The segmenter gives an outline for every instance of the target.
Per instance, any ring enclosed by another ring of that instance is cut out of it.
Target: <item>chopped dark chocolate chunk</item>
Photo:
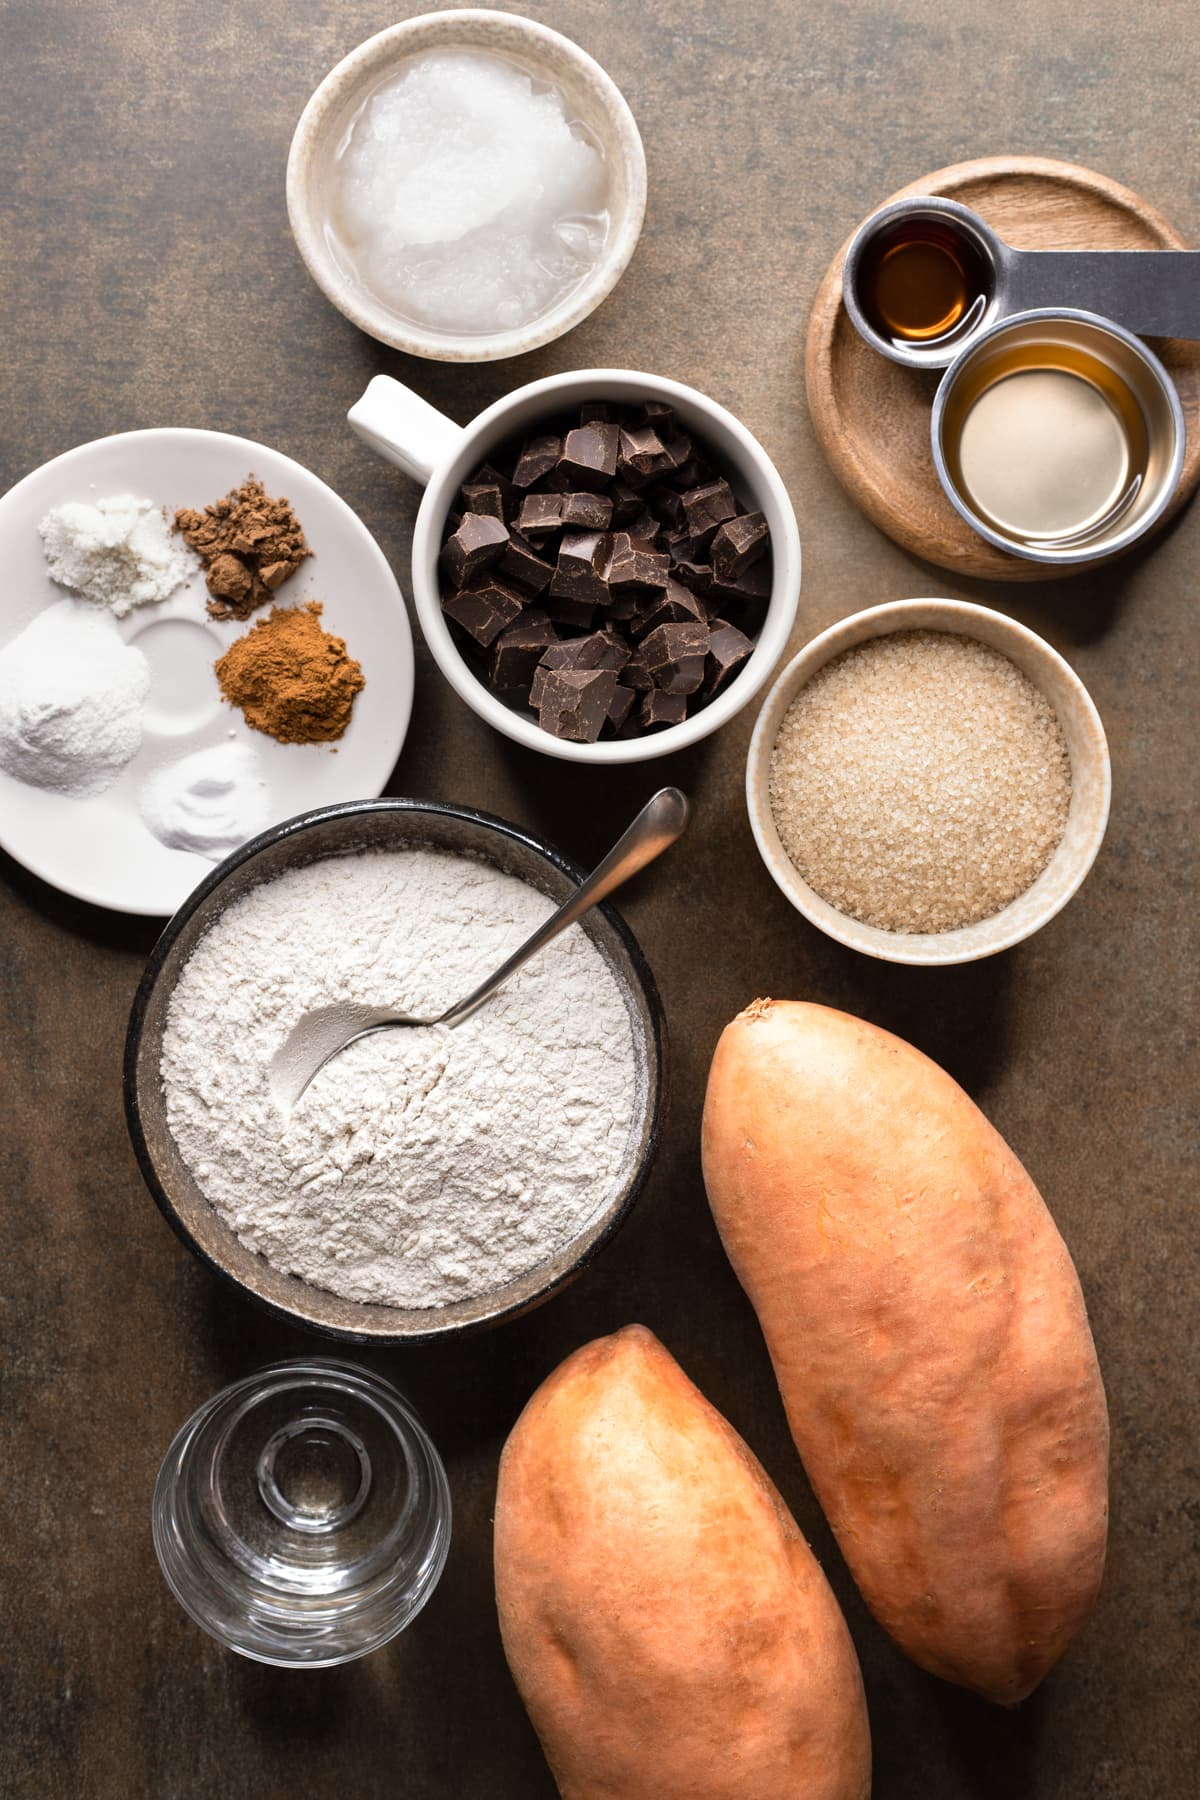
[[[632,477],[644,480],[661,470],[673,466],[656,431],[650,425],[634,428],[621,428],[619,434],[618,467],[627,480]]]
[[[724,479],[719,478],[704,485],[685,491],[682,496],[687,528],[698,543],[710,540],[721,524],[737,515],[737,505],[729,485]]]
[[[644,695],[639,713],[639,721],[645,729],[676,725],[683,722],[687,714],[687,697],[681,693],[670,693],[656,688]]]
[[[711,591],[713,584],[712,569],[705,563],[689,559],[681,559],[674,562],[672,569],[673,579],[689,588],[695,593],[703,597]]]
[[[524,597],[498,580],[485,575],[477,583],[462,589],[443,601],[443,611],[485,648],[491,645],[502,629],[518,618],[525,604]]]
[[[532,439],[524,445],[517,459],[512,479],[515,486],[522,489],[527,489],[556,466],[562,453],[562,440],[560,436],[544,435]]]
[[[572,486],[597,490],[603,486],[616,475],[619,434],[619,426],[610,422],[597,422],[577,427],[566,434],[558,468],[572,479]]]
[[[653,596],[634,617],[631,628],[635,637],[640,637],[656,629],[659,625],[686,622],[708,625],[708,614],[703,602],[689,589],[679,582],[669,578],[664,592]]]
[[[605,603],[609,597],[609,586],[604,573],[608,563],[610,539],[604,534],[596,532],[564,532],[559,548],[557,564],[548,590],[552,596],[596,605]]]
[[[541,727],[563,741],[590,743],[597,740],[606,721],[617,683],[616,673],[606,669],[564,669],[549,671],[541,691],[538,711]]]
[[[505,522],[503,494],[498,484],[480,482],[466,484],[461,491],[461,498],[464,514],[484,514]]]
[[[634,654],[621,672],[621,683],[639,691],[649,691],[654,685],[654,677],[639,648]]]
[[[476,576],[496,562],[509,542],[509,533],[503,522],[487,514],[466,513],[454,534],[444,544],[441,556],[442,565],[452,587],[456,589],[463,587]]]
[[[710,628],[702,693],[707,698],[711,698],[723,687],[731,676],[752,653],[754,645],[740,630],[722,619],[714,620]]]
[[[544,603],[551,618],[557,623],[585,633],[591,631],[596,621],[596,605],[588,599],[560,595],[556,596],[548,592],[544,599]]]
[[[703,485],[712,479],[712,471],[709,466],[693,455],[677,467],[670,470],[661,478],[682,493],[695,487]]]
[[[615,690],[609,707],[607,724],[615,731],[619,731],[625,724],[638,696],[634,689],[618,684]]]
[[[695,460],[697,468],[701,466],[698,459],[693,459],[693,440],[685,433],[681,432],[665,440],[664,447],[667,468],[675,474]]]
[[[501,631],[492,644],[489,675],[492,685],[501,690],[528,689],[544,652],[559,641],[557,631],[545,612],[531,607],[512,624]]]
[[[497,564],[498,571],[524,590],[535,595],[543,593],[548,586],[554,571],[554,564],[538,555],[530,544],[514,531],[510,535],[510,542]]]
[[[555,670],[605,668],[618,671],[629,661],[631,653],[629,646],[612,632],[598,631],[585,636],[562,641],[547,648],[540,659],[531,680],[530,703],[536,708],[549,673]]]
[[[546,418],[553,430],[498,446],[494,458],[468,474],[444,529],[441,565],[444,612],[456,635],[476,640],[463,653],[494,689],[528,700],[542,727],[569,741],[588,742],[671,726],[727,688],[752,652],[773,584],[769,533],[763,515],[741,511],[720,465],[682,427],[667,401],[583,403],[575,414]]]
[[[643,499],[639,492],[617,476],[609,486],[608,492],[612,502],[612,523],[614,527],[626,526],[643,511]]]
[[[711,546],[711,563],[717,582],[726,585],[732,584],[765,554],[769,544],[769,532],[764,515],[759,511],[731,518],[720,526],[713,538]]]
[[[665,401],[650,400],[641,404],[638,412],[641,424],[651,426],[661,434],[664,428],[669,429],[674,426],[675,416],[673,407]]]
[[[602,531],[607,529],[611,522],[613,509],[612,500],[606,495],[588,492],[566,492],[561,497],[561,515],[563,525],[585,530]]]
[[[656,483],[647,490],[644,497],[646,506],[662,526],[676,532],[684,531],[686,523],[681,495],[671,488],[661,483]]]
[[[647,635],[642,642],[638,655],[649,669],[656,686],[671,694],[687,695],[698,691],[704,678],[709,635],[707,626],[691,621],[661,625]]]
[[[538,535],[561,528],[562,498],[561,493],[527,493],[522,502],[516,521],[516,529],[524,535]]]
[[[607,576],[609,588],[615,593],[630,589],[640,592],[665,589],[669,578],[670,564],[669,557],[656,549],[651,541],[637,538],[628,532],[619,531],[612,534]]]

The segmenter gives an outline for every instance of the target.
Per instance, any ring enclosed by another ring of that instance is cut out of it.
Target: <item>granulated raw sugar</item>
[[[863,923],[890,931],[942,932],[990,918],[1034,883],[1063,836],[1070,799],[1070,761],[1061,728],[1049,702],[1010,658],[975,640],[949,632],[915,631],[878,637],[848,651],[818,671],[800,692],[782,722],[771,759],[770,802],[781,843],[800,875],[825,901]]]

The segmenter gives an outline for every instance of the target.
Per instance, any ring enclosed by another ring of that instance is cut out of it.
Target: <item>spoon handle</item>
[[[689,802],[680,790],[670,787],[659,790],[645,805],[616,844],[567,900],[518,948],[508,960],[469,995],[444,1014],[439,1023],[453,1025],[467,1017],[524,964],[583,915],[667,849],[682,834],[689,817]]]
[[[1200,336],[1200,250],[1015,251],[1008,247],[1006,258],[1009,290],[1005,313],[1047,307],[1077,307],[1114,319],[1136,334],[1194,339]]]

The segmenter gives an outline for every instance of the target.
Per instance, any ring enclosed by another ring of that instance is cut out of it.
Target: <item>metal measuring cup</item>
[[[981,331],[1014,314],[1046,309],[1075,309],[1109,318],[1138,335],[1200,339],[1200,250],[1018,250],[1004,242],[976,212],[953,200],[932,196],[901,199],[882,208],[863,223],[847,247],[842,276],[844,306],[861,337],[883,356],[911,368],[945,368]],[[940,226],[962,249],[964,261],[980,273],[980,289],[951,328],[926,342],[888,337],[875,328],[864,306],[864,277],[880,244],[910,222]]]

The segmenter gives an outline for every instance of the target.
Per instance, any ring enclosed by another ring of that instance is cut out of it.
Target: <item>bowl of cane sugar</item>
[[[299,1097],[281,1091],[274,1058],[303,1017],[348,1002],[435,1018],[501,964],[571,892],[584,873],[534,836],[486,815],[430,801],[349,801],[287,821],[236,852],[191,894],[160,937],[136,996],[126,1043],[124,1098],[131,1137],[146,1183],[178,1236],[203,1260],[269,1310],[340,1338],[385,1343],[430,1338],[511,1318],[546,1300],[588,1265],[627,1217],[657,1149],[664,1084],[665,1027],[654,982],[635,941],[611,905],[598,906],[515,973],[488,1001],[456,1025],[402,1028],[359,1039],[322,1067]]]
[[[415,355],[449,361],[486,361],[522,354],[563,335],[596,308],[621,277],[640,235],[646,196],[645,158],[638,127],[620,91],[596,62],[568,38],[532,20],[503,12],[469,9],[422,14],[381,31],[345,57],[316,89],[296,128],[288,160],[287,201],[293,233],[308,270],[327,296],[354,324],[386,344]]]
[[[879,605],[849,617],[812,640],[782,672],[768,695],[752,736],[747,772],[747,804],[756,843],[772,877],[797,910],[836,941],[879,959],[917,965],[946,965],[984,958],[1024,940],[1060,911],[1082,883],[1098,853],[1107,824],[1112,779],[1105,735],[1094,704],[1073,670],[1044,640],[1006,616],[964,601],[917,599]]]

